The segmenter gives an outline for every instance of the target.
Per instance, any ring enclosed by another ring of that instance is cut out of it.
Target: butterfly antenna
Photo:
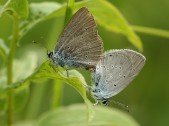
[[[33,39],[32,43],[38,45],[44,49],[46,49],[49,53],[50,51],[49,50],[49,46],[46,46],[41,43],[38,42],[34,40]]]
[[[98,105],[99,101],[98,103],[98,100],[95,101],[97,102],[92,105],[94,106]]]
[[[67,79],[69,76],[68,69],[66,69]]]
[[[129,112],[128,106],[117,101],[111,100],[108,101],[110,102],[121,107],[125,110]]]

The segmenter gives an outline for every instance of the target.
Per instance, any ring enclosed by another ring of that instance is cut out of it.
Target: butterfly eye
[[[100,89],[93,89],[92,92],[100,92]]]
[[[105,68],[105,66],[103,64],[101,67]]]
[[[51,58],[53,54],[53,52],[47,52],[48,59],[49,58]]]

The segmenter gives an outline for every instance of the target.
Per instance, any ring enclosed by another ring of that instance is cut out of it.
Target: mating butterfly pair
[[[55,64],[65,68],[65,69],[72,68],[84,68],[88,70],[92,70],[92,79],[94,83],[94,86],[90,88],[91,93],[96,102],[100,101],[104,104],[106,104],[108,99],[113,96],[117,94],[125,88],[135,77],[140,71],[144,65],[145,61],[145,57],[141,54],[135,51],[127,49],[113,50],[108,51],[103,54],[103,47],[102,41],[97,32],[96,28],[96,24],[93,17],[89,12],[87,8],[83,7],[76,12],[72,17],[58,39],[57,44],[53,52],[48,53],[48,56],[52,61]]]

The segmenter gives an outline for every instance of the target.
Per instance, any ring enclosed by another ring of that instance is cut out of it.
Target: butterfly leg
[[[68,78],[69,76],[68,69],[66,69],[66,74]]]
[[[95,101],[97,102],[92,105],[95,106],[98,104],[98,100]]]
[[[108,104],[108,100],[106,99],[105,98],[102,102],[103,105],[107,106]]]

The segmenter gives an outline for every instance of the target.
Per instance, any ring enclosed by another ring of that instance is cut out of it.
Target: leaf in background
[[[103,106],[95,106],[95,116],[91,122],[87,122],[85,116],[86,109],[85,106],[80,104],[81,105],[73,105],[66,107],[62,107],[59,109],[54,110],[56,111],[51,111],[46,113],[40,118],[38,124],[37,122],[37,126],[138,126],[139,124],[130,116],[123,112],[116,109],[111,108]]]
[[[36,120],[27,120],[25,121],[21,121],[17,122],[14,124],[12,125],[15,126],[36,126],[35,123]]]
[[[119,11],[117,8],[107,1],[105,0],[87,0],[85,1],[79,2],[74,6],[78,9],[85,6],[85,7],[89,7],[88,8],[92,14],[93,14],[95,19],[96,19],[97,23],[109,30],[115,32],[125,35],[128,39],[137,49],[141,51],[143,50],[142,43],[140,39],[135,33],[132,28],[127,21]]]
[[[37,59],[38,59],[34,53],[28,53],[23,57],[22,57],[19,59],[15,59],[14,62],[14,75],[13,73],[14,77],[13,79],[15,83],[16,82],[21,80],[31,75],[37,66]],[[14,101],[15,105],[14,110],[17,111],[21,110],[25,105],[26,101],[27,103],[28,95],[28,89],[27,84],[28,86],[29,82],[22,82],[25,83],[23,87],[15,89],[14,93],[15,99]],[[0,83],[0,94],[5,93],[7,93],[8,92],[3,89],[7,88],[6,81],[6,74],[5,70],[1,70],[0,72],[1,76]],[[3,100],[5,98],[4,95],[0,95]]]
[[[86,87],[87,85],[84,78],[83,77],[78,71],[74,70],[70,70],[68,71],[69,75],[69,77],[66,76],[66,71],[55,71],[49,64],[49,62],[46,62],[42,64],[37,71],[28,77],[22,80],[5,87],[6,88],[1,89],[1,93],[7,92],[8,90],[15,89],[19,87],[25,86],[27,85],[26,82],[28,82],[32,80],[48,78],[51,79],[58,79],[63,81],[71,86],[76,89],[83,98],[86,104],[88,109],[87,114],[87,120],[90,121],[93,117],[94,113],[93,110],[93,106],[89,100],[88,99],[86,95]]]
[[[15,106],[13,107],[15,112],[19,112],[22,111],[26,104],[28,100],[29,96],[29,87],[22,87],[24,88],[20,88],[16,89],[13,95],[14,95],[14,104],[13,105]]]
[[[11,14],[15,13],[18,17],[24,19],[28,17],[28,11],[29,13],[28,8],[28,1],[26,0],[8,0],[1,10],[0,15],[1,17],[1,14],[7,11],[8,12]]]
[[[47,15],[49,15],[55,11],[59,10],[61,6],[59,3],[55,2],[42,2],[40,3],[31,3],[30,6],[30,15],[28,19],[28,20],[22,22],[21,31],[21,37],[20,39],[26,35],[29,31],[30,30],[36,25],[41,22],[46,20],[45,18],[49,16]],[[50,17],[53,18],[55,17]]]
[[[27,53],[25,53],[24,56],[23,56],[19,59],[15,59],[14,62],[14,66],[13,68],[15,69],[13,71],[14,79],[13,78],[14,82],[16,82],[20,80],[24,79],[31,75],[33,73],[37,66],[38,58],[36,54],[37,53],[31,52]]]
[[[37,61],[38,63],[37,59],[38,61],[37,55],[34,54],[36,53],[30,52],[29,53],[25,53],[24,57],[22,57],[19,59],[15,59],[14,62],[14,68],[13,66],[14,70],[13,69],[14,73],[14,78],[14,82],[16,82],[28,77],[29,76],[33,73],[37,66]],[[27,85],[30,83],[28,82],[23,82],[26,84],[20,88],[15,89],[15,98],[14,102],[15,108],[14,108],[17,112],[21,110],[22,110],[26,103],[28,98],[29,92],[29,87]]]
[[[75,3],[75,7],[78,9],[84,6],[88,7],[90,11],[94,16],[95,20],[96,18],[97,23],[109,30],[111,31],[125,35],[128,39],[137,49],[141,51],[143,50],[142,43],[140,39],[133,30],[132,28],[127,21],[123,16],[118,10],[117,8],[110,3],[106,1],[100,0],[88,0],[84,1]],[[27,25],[24,25],[23,29],[22,27],[22,35],[20,36],[24,37],[24,36],[32,27],[36,25],[40,22],[51,19],[57,17],[63,16],[65,13],[66,7],[65,5],[61,5],[55,2],[42,2],[44,3],[40,3],[36,4],[37,3],[32,3],[30,6],[30,15],[29,19],[32,19],[27,21]]]
[[[93,105],[91,103],[88,99],[86,95],[86,89],[87,85],[84,78],[78,71],[74,70],[68,70],[69,77],[67,79],[67,75],[66,71],[58,71],[56,72],[47,62],[43,64],[40,68],[35,74],[32,78],[34,79],[39,78],[47,78],[45,77],[52,79],[58,79],[63,81],[71,86],[76,89],[83,98],[86,104],[88,109],[87,114],[87,119],[88,121],[92,120],[92,119],[94,115],[93,109]]]

